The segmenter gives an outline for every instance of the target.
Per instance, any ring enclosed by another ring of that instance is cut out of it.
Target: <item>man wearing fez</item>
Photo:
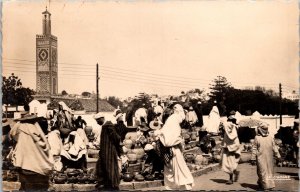
[[[121,149],[120,145],[121,137],[117,133],[114,124],[110,121],[106,121],[104,115],[103,116],[100,112],[93,117],[101,127],[102,126],[101,132],[100,147],[99,158],[97,162],[96,169],[96,173],[98,178],[98,182],[99,182],[97,186],[98,190],[108,190],[110,191],[115,190],[119,190],[120,178],[119,172],[118,159],[121,153],[120,149]]]

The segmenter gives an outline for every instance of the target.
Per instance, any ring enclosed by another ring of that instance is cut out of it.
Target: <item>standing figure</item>
[[[192,127],[197,123],[198,119],[193,107],[191,106],[190,106],[188,111],[186,115],[186,121],[189,122]]]
[[[219,132],[220,120],[220,116],[219,111],[217,107],[218,106],[213,106],[213,107],[209,115],[208,120],[206,127],[207,127],[206,130],[207,132],[215,134]]]
[[[49,176],[52,170],[53,166],[53,157],[50,151],[50,147],[45,135],[47,131],[47,127],[41,127],[39,123],[39,118],[34,115],[32,116],[28,116],[17,120],[18,122],[14,126],[10,132],[10,137],[17,143],[14,147],[11,155],[11,159],[14,166],[20,168],[19,177],[21,184],[20,190],[32,190],[30,191],[37,190],[46,191],[49,186]]]
[[[78,116],[76,120],[74,122],[76,128],[82,128],[82,129],[87,126],[87,124],[85,120],[81,118],[83,117],[79,116]]]
[[[226,184],[233,184],[234,181],[238,181],[239,173],[237,169],[238,163],[240,159],[241,150],[237,132],[237,126],[232,122],[227,122],[225,123],[224,124],[224,138],[222,142],[222,146],[223,152],[222,156],[221,165],[223,171],[229,174],[230,177]],[[231,118],[229,118],[229,121],[231,121]],[[233,175],[235,175],[235,178],[233,178]]]
[[[196,104],[195,110],[198,120],[196,124],[196,126],[202,127],[203,125],[203,114],[202,110],[201,101],[198,101],[197,106]]]
[[[275,183],[273,179],[272,179],[274,171],[274,166],[273,157],[274,153],[277,158],[281,158],[277,147],[275,143],[274,138],[269,135],[268,129],[268,125],[266,123],[262,123],[258,126],[257,131],[257,135],[255,136],[253,149],[252,150],[252,157],[256,158],[257,169],[258,181],[259,188],[266,190],[269,190],[274,188],[275,187]]]
[[[191,190],[194,184],[194,180],[192,175],[189,169],[186,164],[185,160],[182,153],[182,147],[183,139],[181,136],[181,129],[180,124],[185,118],[185,114],[183,109],[180,104],[175,104],[173,110],[174,108],[174,113],[167,119],[165,125],[159,130],[155,130],[155,135],[158,135],[160,141],[165,148],[170,148],[170,152],[168,152],[165,149],[161,150],[164,154],[166,152],[168,153],[167,162],[164,158],[165,163],[164,170],[164,183],[167,190],[178,189],[183,188],[187,190]],[[166,158],[167,157],[163,154],[163,157]]]
[[[120,179],[119,166],[118,160],[121,154],[121,147],[120,145],[121,137],[118,135],[114,125],[111,121],[105,121],[105,117],[99,113],[94,116],[94,117],[98,124],[102,127],[101,132],[100,147],[99,158],[97,162],[96,169],[96,173],[98,178],[98,182],[99,182],[97,186],[98,190],[119,190]],[[103,185],[102,189],[99,185]]]

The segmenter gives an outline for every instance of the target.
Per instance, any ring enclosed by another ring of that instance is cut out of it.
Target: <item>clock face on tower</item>
[[[48,58],[49,54],[47,50],[45,49],[41,49],[38,53],[39,60],[42,61],[46,61]]]

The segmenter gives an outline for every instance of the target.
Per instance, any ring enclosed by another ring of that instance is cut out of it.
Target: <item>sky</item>
[[[36,88],[36,47],[36,34],[42,34],[42,13],[47,6],[51,14],[52,32],[58,39],[58,90],[81,94],[83,91],[96,92],[96,63],[99,63],[100,79],[100,97],[115,96],[122,98],[135,95],[140,92],[177,95],[182,91],[198,88],[207,90],[213,79],[220,75],[225,77],[234,87],[239,88],[258,85],[273,89],[278,91],[278,84],[282,83],[284,92],[299,91],[299,68],[298,5],[296,0],[260,1],[226,1],[222,0],[218,1],[115,1],[51,1],[4,1],[2,11],[2,57],[3,75],[7,76],[13,72],[21,79],[25,87]]]

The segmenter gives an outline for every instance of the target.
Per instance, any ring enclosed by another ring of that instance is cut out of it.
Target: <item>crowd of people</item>
[[[49,186],[49,174],[53,171],[61,172],[69,168],[76,168],[87,172],[87,156],[89,148],[99,149],[99,157],[95,169],[98,182],[96,186],[97,190],[119,190],[120,176],[127,162],[124,154],[127,150],[123,142],[126,136],[128,129],[126,125],[124,113],[120,109],[116,109],[113,115],[114,121],[107,119],[104,114],[98,113],[93,116],[98,125],[98,129],[90,128],[81,116],[75,118],[71,111],[65,103],[61,102],[48,120],[31,114],[26,114],[21,118],[4,126],[2,141],[4,148],[13,147],[7,156],[15,167],[19,167],[21,190],[29,190],[26,184],[29,178],[37,177],[41,178],[38,186],[41,191]],[[182,129],[188,129],[195,126],[202,127],[199,133],[199,146],[203,152],[208,153],[214,145],[208,137],[218,134],[222,136],[222,152],[220,164],[223,171],[229,174],[228,185],[238,181],[240,173],[238,166],[242,150],[238,135],[238,125],[234,115],[230,115],[226,122],[220,123],[218,108],[214,106],[209,116],[208,123],[204,127],[201,109],[201,101],[195,106],[189,106],[174,102],[165,108],[159,102],[153,104],[148,110],[143,106],[136,110],[133,116],[137,127],[137,138],[147,154],[145,163],[153,166],[151,173],[164,178],[164,185],[167,190],[191,190],[194,185],[194,179],[186,163],[183,155],[184,147],[184,140],[181,135]],[[257,162],[258,185],[263,189],[271,189],[275,187],[274,181],[269,179],[273,174],[273,154],[280,160],[280,154],[273,138],[268,134],[268,127],[267,123],[262,123],[257,127],[256,135],[253,143],[252,160]],[[41,188],[40,182],[44,183]],[[203,132],[207,133],[201,136]]]

